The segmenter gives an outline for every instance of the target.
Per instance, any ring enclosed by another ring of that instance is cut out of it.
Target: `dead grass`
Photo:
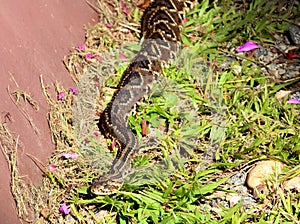
[[[18,137],[13,135],[7,128],[5,123],[0,124],[0,145],[2,152],[6,159],[11,176],[11,191],[15,200],[17,209],[17,213],[19,217],[23,220],[28,222],[32,222],[33,218],[32,210],[33,210],[35,204],[34,202],[33,195],[35,191],[34,187],[29,188],[24,179],[25,178],[20,176],[17,166],[18,159],[19,139]]]
[[[32,119],[28,113],[26,109],[26,104],[28,104],[36,111],[40,110],[39,109],[39,106],[37,101],[30,96],[30,94],[29,94],[24,91],[19,89],[12,91],[11,92],[10,87],[7,88],[7,89],[9,97],[10,97],[12,101],[20,111],[30,124],[33,129],[37,135],[39,134],[39,130],[38,129],[34,123]],[[17,87],[19,86],[15,81],[15,83]]]

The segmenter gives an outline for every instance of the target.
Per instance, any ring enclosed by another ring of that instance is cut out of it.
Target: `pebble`
[[[288,180],[283,183],[283,188],[286,190],[295,190],[299,192],[300,192],[300,175],[297,176]]]
[[[296,45],[300,45],[300,28],[296,26],[291,26],[289,27],[288,28],[288,36],[291,43],[291,44]]]
[[[250,171],[247,176],[246,182],[247,184],[253,191],[259,188],[262,190],[265,186],[266,188],[266,180],[269,184],[270,183],[272,182],[268,182],[275,174],[276,176],[281,173],[283,168],[283,164],[278,161],[269,160],[265,161],[258,161]]]
[[[268,50],[263,47],[261,47],[257,49],[256,50],[254,54],[254,57],[257,57],[269,55],[267,54],[269,53]]]

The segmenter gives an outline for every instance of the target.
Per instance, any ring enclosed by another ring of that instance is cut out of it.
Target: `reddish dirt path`
[[[97,17],[96,13],[86,4],[85,0],[38,0],[34,1],[30,0],[0,0],[0,25],[1,29],[0,40],[1,45],[0,52],[1,65],[0,68],[0,122],[7,122],[8,127],[19,139],[22,144],[22,149],[19,153],[19,162],[18,166],[22,175],[31,180],[34,184],[39,185],[41,180],[41,172],[36,166],[26,155],[26,153],[31,154],[45,164],[47,160],[54,148],[51,139],[47,121],[48,106],[42,93],[39,77],[42,73],[44,79],[44,83],[48,85],[52,91],[54,90],[53,83],[57,80],[66,88],[74,86],[74,84],[63,65],[62,60],[63,56],[69,53],[71,47],[83,43],[84,39],[84,24],[93,24]],[[1,193],[0,208],[0,223],[5,224],[20,223],[15,210],[15,204],[10,191],[10,177],[5,159],[0,151],[0,189]],[[37,112],[26,103],[25,107],[27,111],[32,118],[40,133],[36,134],[25,118],[20,112],[10,99],[7,90],[8,85],[11,91],[19,89],[28,93],[38,102],[41,109]],[[13,120],[11,122],[3,117],[9,112]],[[11,74],[19,85],[17,88],[11,76]],[[90,0],[93,4],[95,1]]]

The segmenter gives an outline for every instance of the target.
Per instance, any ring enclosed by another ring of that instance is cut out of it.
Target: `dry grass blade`
[[[5,125],[6,124],[0,124],[0,145],[2,152],[6,159],[11,175],[11,191],[15,200],[17,209],[18,217],[27,222],[33,222],[33,213],[32,215],[33,209],[34,201],[27,185],[23,179],[20,175],[17,167],[18,149],[20,146],[19,142],[19,138],[12,135]]]
[[[37,101],[32,98],[29,94],[22,90],[18,90],[11,92],[9,87],[8,85],[7,89],[9,96],[12,101],[17,107],[30,124],[36,134],[38,135],[40,134],[38,129],[34,123],[33,120],[26,110],[25,110],[23,105],[21,105],[21,99],[23,99],[23,101],[28,103],[32,106],[34,110],[38,111],[39,110],[39,106]]]

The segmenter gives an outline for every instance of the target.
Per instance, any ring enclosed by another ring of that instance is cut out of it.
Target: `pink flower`
[[[127,57],[123,54],[120,53],[119,56],[121,60],[126,61],[127,59]]]
[[[76,46],[75,49],[79,51],[84,51],[85,49],[85,45],[78,45],[80,46]]]
[[[127,8],[125,7],[124,6],[123,11],[126,15],[129,15],[129,12]]]
[[[90,60],[94,58],[95,58],[100,62],[102,62],[103,58],[97,54],[93,53],[95,54],[91,54],[89,53],[87,54],[86,55],[86,59]]]
[[[58,166],[56,166],[52,164],[51,164],[47,167],[51,170],[49,171],[55,171],[57,167]]]
[[[70,91],[75,95],[79,94],[78,93],[78,90],[76,88],[72,87],[71,86]]]
[[[75,153],[71,153],[63,152],[65,153],[61,153],[61,157],[62,156],[67,159],[72,158],[72,159],[76,159],[79,155]]]
[[[103,58],[101,56],[97,55],[94,57],[100,62],[104,61],[103,60]]]
[[[189,20],[186,18],[184,18],[183,23],[187,23]]]
[[[129,15],[129,12],[127,8],[126,7],[125,3],[123,2],[121,2],[121,7],[123,11],[126,15]]]
[[[260,46],[250,41],[247,42],[239,47],[237,50],[238,53],[243,52],[251,51],[251,50],[255,49],[260,48]]]
[[[110,29],[111,27],[112,29],[112,25],[108,23],[106,23],[105,26]]]
[[[290,99],[289,98],[288,103],[293,104],[300,104],[300,100],[299,99],[293,98],[294,99]]]
[[[117,144],[117,142],[115,138],[114,140],[111,146],[110,147],[112,151]]]
[[[87,55],[86,53],[86,59],[91,59],[95,57],[96,55],[97,54],[92,54],[88,53]]]
[[[58,100],[61,100],[65,95],[65,93],[64,92],[60,92],[58,96]]]
[[[89,137],[86,137],[85,140],[86,143],[90,143],[90,141]]]
[[[67,207],[66,203],[64,203],[66,202],[62,203],[59,209],[59,211],[65,215],[69,214],[70,212],[70,211]]]

